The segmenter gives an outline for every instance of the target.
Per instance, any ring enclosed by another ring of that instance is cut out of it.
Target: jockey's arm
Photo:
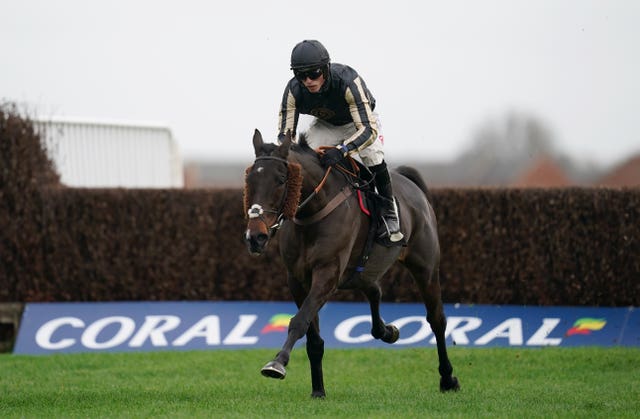
[[[278,142],[281,143],[284,138],[287,131],[292,132],[292,138],[295,138],[299,115],[299,113],[296,107],[296,100],[288,85],[283,95],[278,121]]]
[[[350,113],[354,122],[357,131],[349,138],[344,141],[348,153],[361,150],[369,146],[377,139],[378,133],[378,129],[375,116],[374,116],[368,99],[364,92],[361,80],[358,76],[349,86],[346,90],[345,94],[345,98],[349,106]]]

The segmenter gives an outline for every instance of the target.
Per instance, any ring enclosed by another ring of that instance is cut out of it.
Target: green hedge
[[[261,258],[249,257],[242,238],[245,227],[241,190],[168,190],[74,189],[62,187],[28,120],[20,118],[13,108],[3,107],[0,116],[0,262],[0,301],[223,300],[290,300],[283,268],[277,253],[277,238]],[[563,189],[438,189],[432,190],[442,248],[441,274],[444,301],[454,303],[553,305],[591,305],[614,306],[637,305],[640,300],[640,189],[569,188]],[[403,269],[396,265],[383,280],[384,301],[418,301],[417,291]],[[359,293],[339,292],[335,299],[346,301],[363,300]]]
[[[20,301],[31,298],[32,289],[25,288],[25,282],[45,276],[44,260],[42,256],[42,229],[41,220],[43,204],[41,193],[43,189],[52,189],[60,188],[59,177],[41,145],[40,139],[28,118],[22,117],[14,105],[0,103],[0,301]],[[15,300],[15,296],[20,296],[22,300]]]
[[[442,246],[442,274],[447,283],[445,296],[455,297],[452,301],[545,305],[570,304],[616,306],[637,305],[640,297],[640,189],[619,189],[567,188],[563,189],[502,189],[437,191],[435,205],[439,220]]]

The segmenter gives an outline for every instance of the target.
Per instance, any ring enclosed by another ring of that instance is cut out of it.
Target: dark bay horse
[[[437,340],[441,391],[458,390],[459,386],[448,357],[445,341],[446,320],[442,304],[439,277],[440,252],[435,215],[428,201],[426,186],[416,170],[406,167],[400,168],[392,175],[393,187],[399,208],[402,231],[407,241],[407,247],[389,247],[374,245],[364,271],[352,278],[353,271],[359,266],[360,258],[368,233],[370,219],[360,209],[352,189],[343,175],[336,170],[331,171],[321,186],[326,172],[319,163],[318,153],[302,144],[293,144],[288,134],[280,146],[265,142],[257,129],[253,138],[256,161],[247,170],[244,199],[245,211],[248,219],[245,239],[250,254],[259,255],[280,227],[280,252],[287,270],[288,283],[298,309],[297,314],[291,319],[285,343],[274,359],[266,364],[261,371],[264,376],[283,379],[294,344],[306,334],[306,349],[311,369],[312,397],[325,397],[322,366],[324,342],[320,335],[318,312],[337,289],[356,289],[363,292],[370,304],[372,323],[371,336],[391,344],[400,337],[396,326],[384,324],[379,311],[381,292],[378,281],[397,259],[410,271],[418,288],[427,311],[427,319]]]

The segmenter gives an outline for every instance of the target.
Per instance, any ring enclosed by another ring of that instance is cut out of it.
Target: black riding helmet
[[[330,62],[330,57],[328,52],[324,46],[317,40],[304,40],[296,45],[293,49],[291,55],[291,69],[295,71],[319,68],[327,69]]]

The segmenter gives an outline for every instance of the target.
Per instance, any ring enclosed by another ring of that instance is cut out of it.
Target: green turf
[[[313,417],[608,417],[637,417],[640,412],[640,348],[612,348],[483,349],[452,347],[450,356],[461,385],[459,393],[439,393],[435,348],[407,349],[328,350],[325,354],[325,383],[328,397],[324,400],[311,400],[308,364],[303,348],[294,350],[285,381],[263,378],[258,371],[276,352],[272,350],[134,353],[130,354],[92,354],[37,356],[0,355],[0,417],[283,417],[290,418]]]

